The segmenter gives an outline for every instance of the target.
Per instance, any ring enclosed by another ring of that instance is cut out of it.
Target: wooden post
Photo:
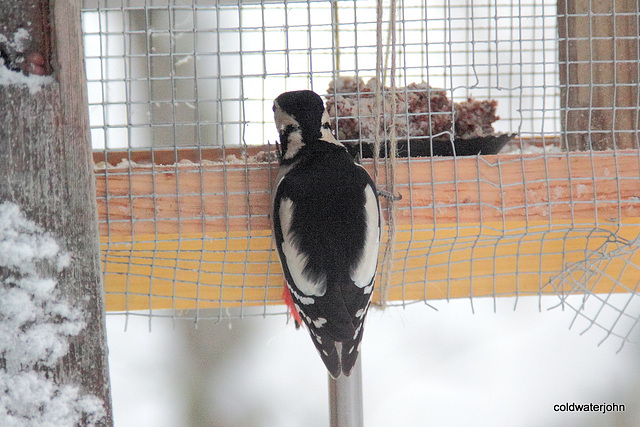
[[[569,150],[599,150],[633,148],[639,148],[639,98],[638,94],[639,74],[639,55],[638,0],[608,0],[602,1],[580,0],[558,0],[559,57],[562,113],[561,117],[564,137],[563,147]]]
[[[11,63],[3,65],[37,74],[52,74],[52,81],[33,93],[23,85],[0,85],[0,201],[9,201],[18,204],[27,217],[57,238],[61,245],[72,257],[71,264],[59,274],[57,288],[61,298],[82,311],[86,326],[80,334],[71,338],[69,352],[51,372],[56,384],[75,384],[84,393],[98,397],[104,404],[106,415],[97,425],[111,426],[112,420],[105,333],[104,294],[100,265],[95,188],[89,136],[87,99],[80,21],[80,2],[67,0],[3,0],[0,5],[0,39],[15,42],[3,44],[3,58]],[[29,32],[29,37],[16,44],[14,34],[21,28]]]

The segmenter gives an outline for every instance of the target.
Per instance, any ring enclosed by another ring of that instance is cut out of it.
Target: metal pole
[[[362,371],[360,355],[349,377],[342,375],[337,379],[333,379],[329,374],[330,427],[363,427]]]

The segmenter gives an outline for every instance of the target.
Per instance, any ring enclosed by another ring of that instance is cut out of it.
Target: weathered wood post
[[[50,75],[50,81],[36,91],[23,84],[0,84],[0,202],[10,201],[18,205],[25,215],[57,239],[61,247],[71,255],[71,264],[56,276],[58,296],[82,312],[86,326],[79,335],[71,337],[67,354],[56,367],[47,371],[58,385],[76,384],[82,393],[95,396],[102,401],[106,414],[97,425],[112,426],[112,421],[105,332],[104,299],[100,262],[95,190],[89,134],[87,98],[81,33],[80,2],[73,0],[5,0],[0,3],[0,43],[5,67],[13,69],[18,79],[23,74]]]
[[[638,14],[640,7],[638,0],[613,0],[600,2],[585,0],[558,0],[559,71],[561,94],[561,121],[563,133],[563,148],[570,150],[598,150],[639,148],[640,143],[639,52],[639,29]]]

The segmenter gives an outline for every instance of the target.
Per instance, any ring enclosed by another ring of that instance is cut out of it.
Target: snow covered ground
[[[640,347],[629,344],[616,355],[619,343],[612,340],[597,346],[602,336],[592,331],[579,335],[580,330],[567,328],[573,313],[556,310],[538,312],[538,297],[519,298],[515,311],[513,298],[498,299],[495,314],[492,299],[474,299],[475,314],[471,313],[469,301],[435,302],[438,312],[422,304],[370,312],[363,343],[363,361],[365,426],[563,426],[568,425],[597,426],[637,424],[640,419]],[[221,322],[201,321],[195,331],[193,322],[153,318],[149,333],[149,318],[129,316],[125,333],[123,316],[109,316],[108,321],[112,391],[116,426],[195,426],[200,425],[241,426],[328,426],[327,379],[326,372],[306,332],[286,323],[284,316],[256,317]],[[589,413],[554,411],[554,404],[625,404],[625,412]],[[542,300],[552,306],[556,299]]]

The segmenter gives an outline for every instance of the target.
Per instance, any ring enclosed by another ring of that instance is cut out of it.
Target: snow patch
[[[59,426],[94,425],[105,416],[103,402],[95,396],[82,395],[78,386],[69,384],[57,385],[45,368],[53,368],[67,354],[69,347],[68,338],[79,334],[85,326],[81,311],[60,299],[56,289],[57,282],[55,275],[68,266],[71,259],[68,253],[64,252],[54,238],[24,216],[16,204],[5,202],[0,205],[0,426]],[[50,266],[51,276],[42,277],[35,266],[43,267]]]
[[[531,154],[557,154],[563,152],[561,148],[555,145],[549,144],[542,146],[530,145],[525,143],[522,147],[512,146],[510,149],[508,144],[501,153],[502,154],[522,155]]]
[[[11,45],[19,52],[23,52],[26,47],[26,42],[30,39],[30,35],[28,31],[24,28],[20,28],[13,34],[13,42],[9,44]]]
[[[21,72],[13,71],[6,67],[4,59],[0,58],[0,86],[17,85],[26,86],[31,94],[37,93],[42,87],[54,81],[53,76],[30,75],[26,75]],[[23,52],[26,47],[26,43],[30,38],[29,32],[23,28],[19,28],[13,35],[12,41],[0,33],[0,43],[6,43],[18,52]]]
[[[175,67],[178,67],[184,65],[188,63],[192,60],[193,57],[191,56],[184,56],[184,57],[174,63]]]
[[[582,184],[578,184],[576,187],[577,195],[578,197],[582,197],[589,193],[589,189],[586,185]]]
[[[0,57],[0,86],[17,85],[26,86],[31,94],[37,93],[44,86],[55,81],[52,76],[29,75],[29,76],[22,73],[9,70],[4,64],[4,60]]]

